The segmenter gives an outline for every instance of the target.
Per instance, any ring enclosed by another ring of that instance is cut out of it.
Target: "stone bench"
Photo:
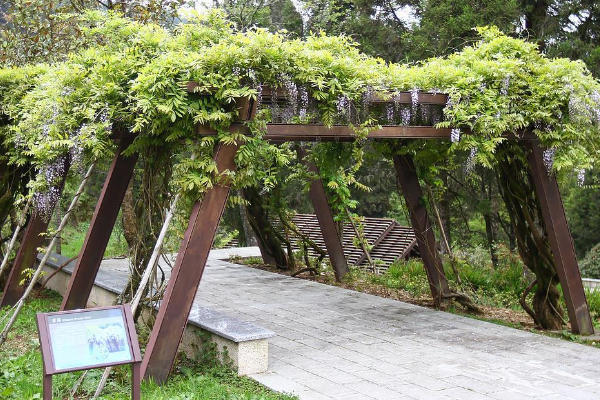
[[[205,350],[207,336],[216,355],[223,362],[232,366],[240,376],[266,372],[268,368],[268,339],[276,335],[273,332],[249,322],[234,318],[214,310],[194,304],[189,316],[188,323],[179,349],[192,358],[198,350]],[[113,263],[109,271],[100,269],[86,307],[95,307],[112,305],[127,283],[128,269],[117,267],[116,263],[124,260],[106,260],[102,263]],[[73,270],[75,266],[75,261],[67,265],[50,280],[46,287],[64,295]],[[43,282],[64,263],[69,259],[65,257],[53,253],[44,269]],[[38,262],[43,255],[39,254]],[[146,308],[145,313],[151,311]]]
[[[593,291],[600,290],[600,279],[584,278],[582,278],[582,281],[584,288],[587,288]]]

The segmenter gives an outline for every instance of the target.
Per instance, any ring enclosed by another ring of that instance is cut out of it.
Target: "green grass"
[[[474,265],[461,260],[456,261],[462,284],[459,284],[447,259],[444,268],[450,284],[454,289],[467,294],[478,304],[495,307],[520,310],[519,297],[527,284],[523,274],[522,265],[512,261],[502,263],[495,269],[487,265]],[[381,285],[390,289],[407,291],[411,296],[417,298],[430,295],[430,290],[425,270],[422,261],[418,259],[411,259],[407,261],[399,261],[391,265],[384,274],[377,275],[360,268],[353,268],[348,276],[344,278],[346,282],[356,282],[361,280],[373,285]]]
[[[87,223],[80,223],[77,227],[67,226],[62,234],[61,254],[66,257],[70,258],[78,255],[82,247],[89,224]],[[104,256],[104,258],[112,258],[127,255],[128,251],[127,243],[126,242],[121,231],[117,229],[114,229],[111,234]]]
[[[35,323],[35,313],[40,312],[58,310],[62,298],[54,292],[46,290],[27,303],[6,342],[0,349],[0,399],[41,399],[42,375],[42,365]],[[238,377],[231,369],[210,363],[211,366],[203,367],[192,360],[180,356],[169,381],[163,387],[151,382],[144,382],[142,386],[142,399],[179,399],[284,400],[290,400],[296,398],[283,394],[272,392],[251,379]],[[127,365],[115,368],[100,399],[130,399],[130,369]],[[70,391],[82,372],[54,375],[53,382],[55,399],[68,399]],[[103,372],[101,369],[89,370],[75,397],[79,399],[91,397]],[[5,309],[0,312],[0,318],[6,313]]]
[[[362,269],[353,269],[353,274],[361,274],[370,284],[383,285],[391,289],[399,289],[407,291],[414,297],[420,297],[429,293],[429,286],[423,265],[420,260],[410,260],[407,262],[398,262],[391,265],[385,273],[380,275],[370,273]]]
[[[528,283],[528,278],[524,274],[524,268],[518,256],[510,252],[505,248],[498,248],[499,262],[495,269],[488,260],[487,254],[478,254],[477,248],[466,256],[460,256],[456,258],[456,266],[461,279],[460,285],[447,258],[444,262],[444,269],[452,289],[467,294],[476,304],[498,308],[522,311],[519,300]],[[412,297],[418,298],[430,296],[430,291],[426,274],[421,259],[412,259],[408,261],[399,261],[391,265],[385,273],[377,275],[360,268],[352,268],[350,273],[343,279],[347,283],[352,283],[359,288],[362,282],[373,285],[378,285],[395,290],[403,290],[409,293]],[[592,291],[585,289],[589,308],[596,328],[600,328],[600,291]],[[565,311],[566,306],[561,295],[561,301]]]

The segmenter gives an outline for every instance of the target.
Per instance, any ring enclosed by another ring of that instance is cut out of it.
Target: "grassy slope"
[[[64,256],[69,258],[77,255],[82,247],[88,227],[88,225],[81,223],[77,227],[67,226],[62,235],[61,254]],[[110,258],[127,255],[127,244],[121,232],[117,230],[112,231],[104,256],[106,258]]]
[[[41,357],[35,323],[35,313],[59,309],[61,297],[54,292],[46,290],[28,303],[24,308],[7,341],[0,350],[0,399],[24,399],[41,398],[42,372]],[[145,381],[142,387],[142,399],[215,399],[290,400],[294,397],[272,392],[248,378],[241,378],[231,371],[223,367],[211,367],[203,368],[190,360],[183,360],[178,363],[170,380],[163,387]],[[129,367],[123,366],[115,369],[101,399],[130,399],[130,378]],[[81,372],[53,376],[54,398],[66,399]],[[75,398],[81,399],[91,397],[102,374],[102,370],[90,370]],[[0,318],[6,314],[6,308],[0,312]]]

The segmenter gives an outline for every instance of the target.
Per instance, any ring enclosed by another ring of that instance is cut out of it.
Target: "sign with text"
[[[83,367],[91,368],[105,364],[126,363],[133,361],[123,310],[119,308],[54,315],[47,316],[48,331],[53,362],[55,371],[70,370]]]
[[[132,400],[140,400],[141,368],[141,354],[130,305],[125,305],[48,313],[38,313],[36,317],[43,362],[43,400],[52,400],[52,375],[61,373],[126,364],[131,364],[132,370]]]
[[[45,366],[51,374],[123,364],[139,361],[139,347],[130,311],[128,306],[108,307],[38,314],[38,328],[40,332],[40,339]]]

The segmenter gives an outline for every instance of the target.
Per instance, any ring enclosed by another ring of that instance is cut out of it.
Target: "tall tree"
[[[163,25],[172,25],[176,20],[178,8],[190,1],[186,0],[81,0],[5,0],[0,9],[0,42],[0,62],[7,64],[20,65],[28,63],[47,62],[52,62],[64,60],[66,55],[82,46],[81,15],[86,11],[98,9],[114,10],[127,16],[132,19],[144,22],[154,22]]]

